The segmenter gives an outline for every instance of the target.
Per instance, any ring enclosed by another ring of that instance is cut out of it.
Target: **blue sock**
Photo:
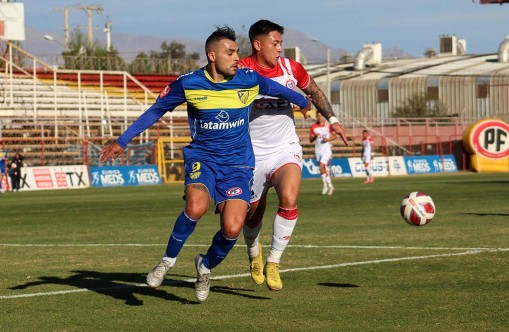
[[[171,235],[170,236],[166,250],[166,256],[173,258],[177,257],[179,253],[187,239],[193,232],[196,226],[197,221],[192,220],[183,212],[179,216],[176,221]]]
[[[230,239],[224,236],[220,230],[215,235],[213,239],[212,244],[209,248],[206,254],[203,258],[202,262],[207,269],[212,269],[221,263],[225,259],[229,252],[234,246],[237,240],[238,239]]]

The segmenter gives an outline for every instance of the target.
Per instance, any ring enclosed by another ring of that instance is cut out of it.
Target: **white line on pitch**
[[[456,253],[441,254],[421,256],[414,256],[365,261],[344,263],[329,265],[305,267],[301,268],[293,268],[280,270],[280,273],[326,269],[373,264],[377,264],[389,262],[393,262],[413,260],[418,260],[436,258],[478,254],[480,253],[509,251],[509,248],[505,248],[501,249],[475,250],[469,250],[464,252]],[[114,287],[94,288],[86,288],[62,291],[47,292],[0,296],[0,299],[12,299],[32,297],[47,296],[94,291],[107,290],[128,288],[137,287],[147,287],[147,284],[137,284],[133,285],[122,285]],[[242,274],[234,274],[210,277],[213,280],[217,280],[230,279],[250,276],[249,272]],[[188,279],[180,281],[173,281],[169,283],[184,282],[194,282],[196,279]]]
[[[478,247],[473,248],[463,247],[418,247],[396,246],[379,246],[357,245],[287,245],[291,248],[300,248],[345,249],[393,249],[416,250],[502,250],[509,249],[509,248],[500,248]],[[125,243],[113,244],[115,243],[91,243],[75,244],[71,243],[55,244],[18,244],[0,243],[0,247],[162,247],[167,244],[147,244]],[[185,247],[209,247],[209,244],[186,244]]]

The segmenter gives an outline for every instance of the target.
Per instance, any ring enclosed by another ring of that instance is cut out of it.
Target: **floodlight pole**
[[[310,39],[314,42],[316,42],[326,48],[326,89],[325,94],[330,103],[331,101],[331,91],[330,72],[330,48],[328,47],[322,43],[317,39]]]
[[[330,49],[331,48],[327,47],[326,52],[326,95],[329,102],[331,102],[331,90],[330,71]]]

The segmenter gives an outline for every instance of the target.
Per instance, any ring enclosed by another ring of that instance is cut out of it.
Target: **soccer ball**
[[[433,201],[430,196],[423,192],[411,192],[403,198],[401,203],[400,210],[401,215],[406,222],[411,225],[416,226],[422,226],[428,224],[433,219],[435,212],[435,206]]]

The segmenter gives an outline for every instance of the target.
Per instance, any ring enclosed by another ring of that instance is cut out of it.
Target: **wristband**
[[[338,119],[334,116],[331,116],[328,120],[330,124],[339,123],[340,123]]]

